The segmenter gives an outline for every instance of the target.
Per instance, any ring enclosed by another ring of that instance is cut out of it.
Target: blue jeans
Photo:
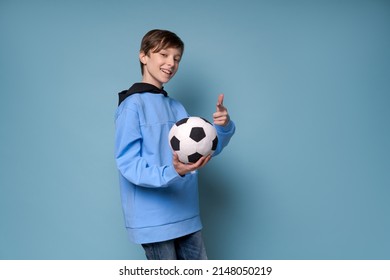
[[[161,242],[142,244],[145,251],[146,256],[148,260],[207,260],[207,255],[202,236],[200,231],[181,237],[171,240]]]

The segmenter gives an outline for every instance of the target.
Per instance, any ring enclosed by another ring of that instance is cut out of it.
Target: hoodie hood
[[[129,96],[136,93],[144,93],[146,92],[151,93],[162,94],[166,97],[168,96],[167,92],[162,88],[161,89],[151,84],[140,82],[142,83],[136,83],[131,86],[128,90],[124,90],[118,93],[119,99],[118,106]]]

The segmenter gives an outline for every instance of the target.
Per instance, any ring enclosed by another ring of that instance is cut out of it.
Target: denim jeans
[[[202,236],[201,231],[200,231],[181,237],[171,240],[161,242],[142,244],[145,251],[146,256],[148,260],[207,260],[207,255]]]

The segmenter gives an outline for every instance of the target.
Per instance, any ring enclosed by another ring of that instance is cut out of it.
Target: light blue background
[[[201,202],[205,239],[210,259],[390,259],[390,124],[390,2],[377,0],[357,1],[81,1],[25,1],[1,0],[0,5],[0,140],[0,259],[145,259],[141,248],[127,241],[120,204],[117,173],[113,156],[114,126],[113,116],[117,103],[117,93],[140,80],[138,49],[141,38],[149,29],[160,28],[173,30],[185,41],[186,49],[178,74],[166,87],[171,96],[183,102],[190,113],[211,119],[218,93],[225,92],[225,103],[237,126],[236,134],[226,150],[201,171]]]

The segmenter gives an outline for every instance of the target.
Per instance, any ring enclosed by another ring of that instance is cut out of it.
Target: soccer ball
[[[168,138],[172,150],[177,153],[180,161],[184,163],[195,163],[202,157],[214,153],[218,143],[218,139],[215,127],[208,121],[200,117],[188,117],[177,122],[170,130]]]

